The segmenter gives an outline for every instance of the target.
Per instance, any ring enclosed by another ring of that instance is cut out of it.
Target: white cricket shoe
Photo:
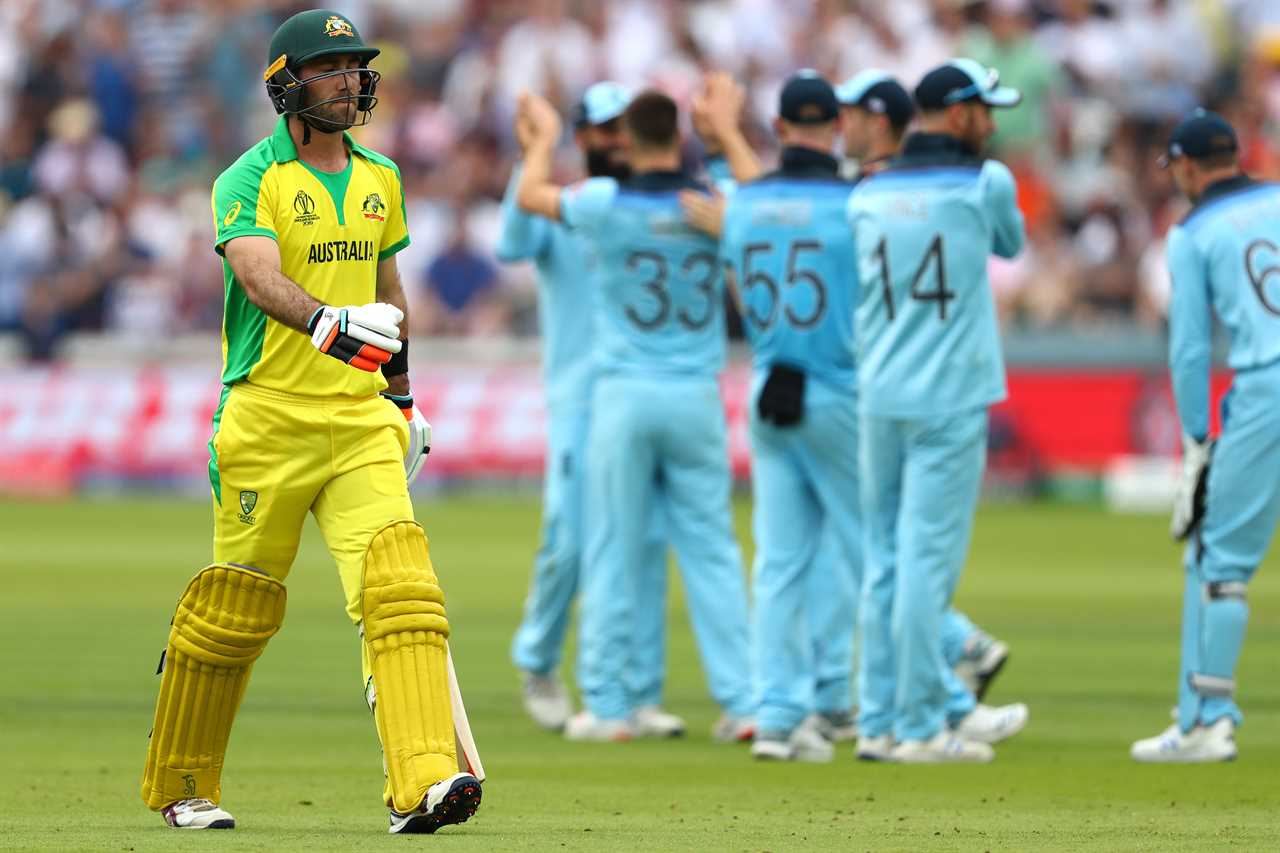
[[[571,701],[565,686],[556,673],[541,675],[526,671],[523,675],[523,703],[526,711],[539,727],[553,731],[562,731],[572,712]]]
[[[712,726],[712,741],[724,743],[742,743],[751,742],[755,734],[756,724],[754,717],[738,717],[724,712]]]
[[[820,734],[828,740],[834,743],[854,741],[858,735],[856,720],[853,714],[848,711],[839,711],[837,712],[819,712],[811,718]]]
[[[631,740],[637,735],[630,720],[607,720],[599,719],[589,711],[584,710],[570,717],[564,727],[564,736],[570,741],[599,742],[625,742]]]
[[[1137,741],[1131,746],[1131,755],[1134,760],[1144,763],[1208,763],[1234,760],[1237,756],[1237,748],[1234,739],[1234,721],[1229,717],[1225,717],[1208,726],[1197,725],[1191,731],[1184,734],[1176,723],[1157,736]]]
[[[471,773],[458,773],[430,786],[425,797],[417,809],[406,814],[390,810],[389,834],[431,834],[443,826],[465,822],[476,813],[482,798],[481,783]]]
[[[636,709],[632,718],[632,723],[635,735],[639,737],[669,738],[682,737],[686,731],[686,725],[683,719],[666,711],[657,705],[648,705]]]
[[[858,736],[855,754],[857,759],[865,761],[891,761],[891,753],[895,744],[892,734],[883,734],[875,736]]]
[[[234,817],[209,799],[199,798],[191,798],[177,801],[164,808],[162,814],[167,824],[171,827],[183,829],[232,829],[236,826]]]
[[[1008,705],[995,707],[979,704],[952,728],[955,733],[968,740],[991,744],[999,742],[1020,732],[1027,724],[1029,717],[1029,708],[1021,702]]]
[[[811,719],[803,722],[789,732],[776,732],[756,731],[751,749],[752,756],[759,760],[794,761],[809,763],[828,763],[833,761],[835,752],[833,744],[820,734]]]
[[[897,744],[890,752],[889,761],[900,763],[988,763],[994,759],[994,751],[989,744],[967,739],[951,731],[944,729],[928,741],[904,741]]]
[[[1008,645],[979,631],[971,642],[967,644],[963,656],[952,669],[980,703],[993,682],[1007,662],[1010,652]]]

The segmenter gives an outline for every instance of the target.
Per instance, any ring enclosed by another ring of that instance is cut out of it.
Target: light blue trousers
[[[753,403],[751,424],[754,533],[757,548],[753,574],[754,627],[753,632],[759,699],[758,726],[763,731],[788,732],[815,710],[849,710],[853,636],[857,617],[857,593],[861,578],[861,536],[856,445],[857,421],[856,400],[852,395],[824,392],[816,382],[810,382],[803,421],[784,429],[759,420]],[[830,536],[830,544],[821,548],[824,532]]]
[[[1186,732],[1198,723],[1210,724],[1229,716],[1238,724],[1244,719],[1234,697],[1236,667],[1243,644],[1248,617],[1247,585],[1267,551],[1280,518],[1280,366],[1238,372],[1223,406],[1223,427],[1211,461],[1206,492],[1206,512],[1185,553],[1185,577],[1178,706],[1180,727]]]
[[[638,635],[638,610],[653,606],[640,601],[639,590],[646,582],[647,521],[657,506],[677,558],[696,639],[713,698],[729,713],[744,716],[754,713],[749,650],[745,578],[730,515],[730,478],[725,421],[717,382],[712,378],[612,376],[596,380],[592,404],[593,419],[588,442],[585,515],[587,544],[581,608],[578,678],[586,707],[600,719],[625,719],[638,705],[624,678],[626,662]]]
[[[511,656],[518,669],[546,675],[559,666],[573,602],[579,583],[584,545],[583,509],[585,470],[584,460],[589,430],[588,410],[583,406],[548,413],[546,466],[544,481],[541,544],[536,556],[523,618],[512,643]],[[646,605],[638,609],[636,634],[625,678],[639,705],[660,704],[665,672],[665,598],[667,574],[666,546],[657,509],[650,518],[643,562],[646,580],[638,593]]]
[[[913,420],[862,416],[860,443],[861,488],[866,547],[861,611],[862,641],[859,674],[859,733],[873,737],[892,732],[898,740],[925,740],[938,733],[950,718],[962,717],[973,702],[943,657],[943,626],[967,552],[986,456],[987,411],[983,408],[963,413]]]

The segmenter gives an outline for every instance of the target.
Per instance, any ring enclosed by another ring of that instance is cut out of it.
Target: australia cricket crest
[[[239,494],[239,502],[242,512],[238,515],[238,519],[244,523],[251,525],[255,523],[257,519],[251,514],[258,503],[258,495],[257,491],[243,490]]]

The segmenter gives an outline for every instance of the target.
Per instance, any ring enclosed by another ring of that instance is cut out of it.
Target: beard
[[[305,108],[303,114],[316,131],[324,133],[335,133],[344,131],[354,126],[357,113],[357,95],[352,94],[348,96],[342,96]]]
[[[625,180],[631,176],[631,167],[627,164],[615,161],[612,149],[588,149],[586,153],[586,169],[589,176],[594,177],[609,177],[620,181]]]

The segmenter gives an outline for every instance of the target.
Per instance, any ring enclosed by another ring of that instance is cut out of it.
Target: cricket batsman
[[[195,575],[178,602],[161,668],[162,678],[141,788],[143,801],[176,829],[233,828],[236,820],[221,805],[220,778],[230,731],[253,665],[283,621],[288,576],[307,511],[313,513],[339,570],[350,617],[360,634],[365,691],[384,752],[391,833],[429,833],[474,815],[482,795],[478,779],[458,768],[447,675],[448,618],[423,529],[414,520],[407,484],[418,473],[429,447],[430,427],[414,405],[409,383],[404,297],[394,256],[409,243],[400,173],[392,161],[355,143],[345,131],[370,120],[379,74],[367,67],[380,51],[365,45],[352,22],[334,11],[308,10],[286,20],[271,38],[264,74],[268,96],[280,117],[275,129],[217,177],[212,196],[217,252],[222,256],[226,291],[223,330],[223,390],[213,421],[209,468],[214,510],[214,562]]]

